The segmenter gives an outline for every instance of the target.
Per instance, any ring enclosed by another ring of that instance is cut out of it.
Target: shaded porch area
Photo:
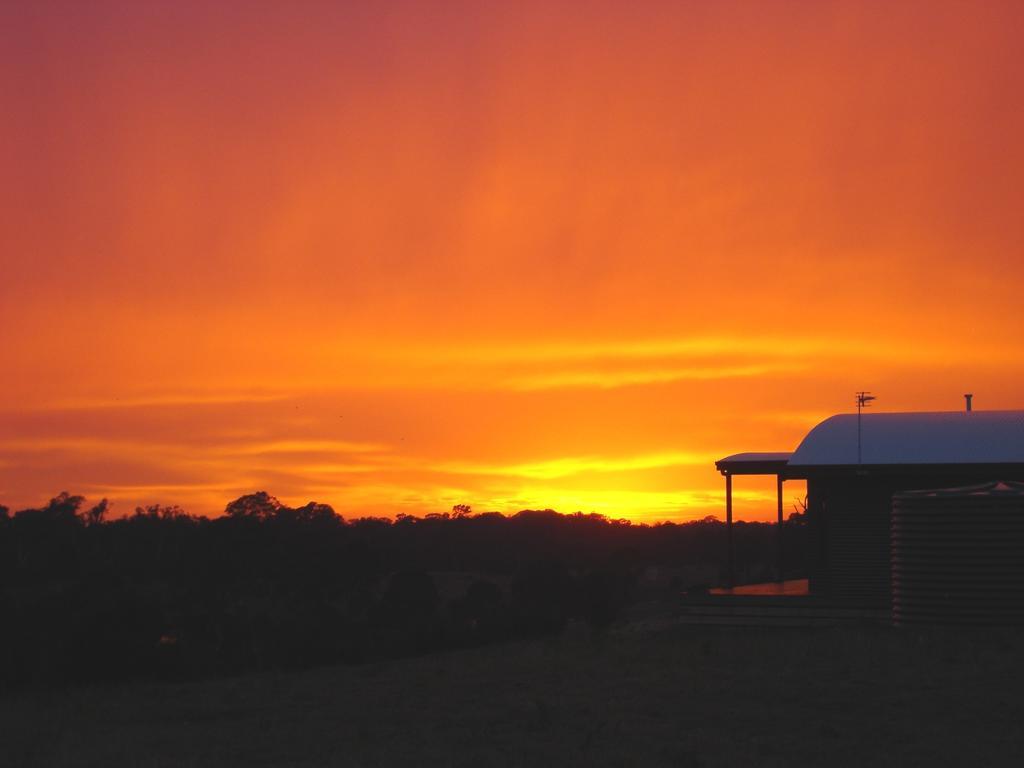
[[[735,551],[733,537],[733,476],[772,476],[776,478],[777,513],[776,554],[776,571],[778,575],[777,588],[783,590],[785,583],[782,576],[785,559],[783,532],[783,494],[784,472],[793,453],[787,452],[747,452],[730,456],[716,462],[716,468],[725,477],[726,487],[727,569],[726,585],[724,594],[736,587],[735,580]],[[751,592],[745,594],[790,594],[784,592],[776,591],[771,593],[761,592]],[[806,594],[806,580],[795,580],[804,582],[804,590],[802,594]],[[763,585],[747,585],[751,587],[760,587]]]

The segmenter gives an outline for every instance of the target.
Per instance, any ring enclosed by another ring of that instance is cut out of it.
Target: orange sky
[[[850,408],[855,389],[875,390],[880,410],[957,409],[971,390],[979,408],[1022,407],[1024,255],[1024,52],[1022,3],[532,3],[52,3],[33,0],[0,7],[0,361],[0,503],[20,508],[65,490],[115,500],[115,514],[157,501],[211,514],[242,493],[264,488],[287,502],[325,501],[345,515],[441,512],[460,502],[479,510],[548,507],[654,520],[721,514],[723,487],[712,460],[739,450],[789,450],[821,417]],[[751,479],[738,481],[740,517],[772,517],[771,485]]]

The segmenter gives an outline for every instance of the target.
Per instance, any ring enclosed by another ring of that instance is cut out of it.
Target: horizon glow
[[[551,508],[646,522],[723,515],[723,483],[712,462],[733,452],[792,450],[820,419],[852,409],[855,390],[874,391],[877,410],[961,410],[963,392],[974,392],[976,409],[1021,408],[1024,367],[1024,218],[1020,214],[1024,124],[1024,7],[1019,3],[645,3],[371,3],[179,2],[9,2],[0,7],[0,91],[8,108],[0,127],[0,502],[14,509],[41,504],[61,490],[113,500],[115,516],[147,503],[178,504],[194,514],[217,514],[236,496],[264,489],[293,507],[315,499],[348,516],[440,513],[462,503],[478,511]],[[775,519],[774,479],[740,478],[736,484],[739,518]],[[803,488],[787,483],[787,512]]]

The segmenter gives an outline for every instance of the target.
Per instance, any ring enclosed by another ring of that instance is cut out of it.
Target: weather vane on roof
[[[870,392],[864,391],[856,392],[857,416],[857,449],[858,465],[862,463],[862,449],[861,414],[863,409],[869,406],[870,402],[876,399]]]

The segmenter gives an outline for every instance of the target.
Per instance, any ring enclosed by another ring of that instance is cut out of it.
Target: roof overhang
[[[717,469],[724,475],[782,475],[792,454],[788,452],[749,452],[732,455],[724,458],[715,463]]]

